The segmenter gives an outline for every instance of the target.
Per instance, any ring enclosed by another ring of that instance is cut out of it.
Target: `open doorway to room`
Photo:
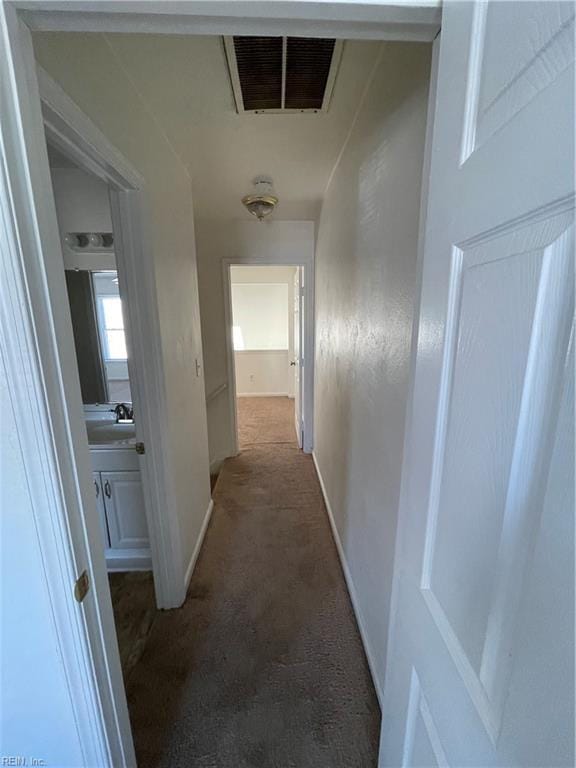
[[[302,443],[301,398],[302,394],[300,373],[303,348],[301,341],[300,280],[301,267],[289,266],[236,266],[230,266],[230,287],[235,380],[238,445],[240,449],[253,444],[266,443]]]
[[[116,256],[109,187],[103,180],[83,169],[56,147],[47,142],[51,179],[61,240],[62,257],[73,335],[73,348],[65,351],[75,355],[83,404],[82,417],[85,423],[101,542],[112,601],[122,672],[126,680],[141,654],[156,612],[151,552],[142,475],[146,471],[139,461],[140,445],[137,441],[131,377],[126,329],[127,320],[126,303]]]

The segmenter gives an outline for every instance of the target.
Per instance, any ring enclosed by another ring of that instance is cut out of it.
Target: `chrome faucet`
[[[130,404],[122,403],[118,403],[113,410],[116,415],[116,423],[127,423],[125,422],[134,423],[134,416],[133,409]]]

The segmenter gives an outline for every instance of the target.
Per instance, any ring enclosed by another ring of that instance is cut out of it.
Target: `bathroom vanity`
[[[91,456],[96,500],[105,546],[105,553],[108,571],[151,570],[151,563],[149,540],[138,455],[136,449],[135,424],[117,424],[113,413],[109,411],[110,406],[97,406],[85,412],[87,433]]]

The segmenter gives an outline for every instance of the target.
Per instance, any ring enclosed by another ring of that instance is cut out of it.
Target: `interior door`
[[[572,336],[574,319],[574,5],[550,0],[543,2],[445,2],[439,60],[413,394],[407,434],[381,736],[380,766],[561,766],[574,764],[574,421]]]
[[[303,284],[302,267],[295,268],[294,285],[294,317],[293,330],[294,338],[293,342],[294,356],[292,363],[294,370],[295,423],[297,438],[299,447],[302,448],[303,444],[302,409],[302,379],[303,345],[302,331],[303,325]]]

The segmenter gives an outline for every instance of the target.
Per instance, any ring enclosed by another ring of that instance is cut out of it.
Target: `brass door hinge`
[[[85,569],[75,582],[74,591],[74,597],[80,604],[84,599],[89,590],[90,584],[88,574]]]

